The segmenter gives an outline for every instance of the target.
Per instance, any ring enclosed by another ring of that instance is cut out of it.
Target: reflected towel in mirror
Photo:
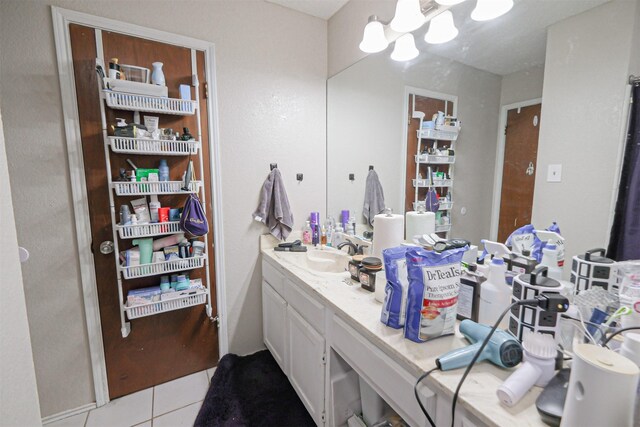
[[[374,169],[370,169],[366,181],[365,194],[364,199],[363,214],[368,224],[372,226],[375,215],[382,213],[385,208],[384,193],[377,174]]]

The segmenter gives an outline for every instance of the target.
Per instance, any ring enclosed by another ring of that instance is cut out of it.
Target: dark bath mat
[[[268,350],[264,350],[245,357],[230,354],[225,355],[220,361],[216,369],[209,389],[194,425],[196,427],[239,426],[263,426],[267,427],[282,426],[315,426],[314,422],[284,374]]]

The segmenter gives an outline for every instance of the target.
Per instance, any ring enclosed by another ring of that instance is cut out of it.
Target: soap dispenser
[[[312,230],[310,225],[310,221],[306,221],[306,223],[302,230],[302,236],[303,244],[311,244],[312,238]]]

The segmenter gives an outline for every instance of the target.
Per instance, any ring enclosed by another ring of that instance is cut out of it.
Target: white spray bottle
[[[480,302],[478,318],[479,323],[491,326],[496,322],[504,310],[508,307],[511,302],[512,288],[506,283],[506,265],[502,258],[494,257],[489,265],[489,272],[487,280],[481,285]],[[505,316],[500,324],[500,328],[507,329],[509,316]]]
[[[556,245],[550,240],[542,250],[543,256],[540,265],[546,266],[548,270],[548,277],[557,280],[562,280],[562,275],[563,271],[558,265],[558,250]]]

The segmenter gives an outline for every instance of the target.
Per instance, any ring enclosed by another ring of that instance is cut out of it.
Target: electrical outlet
[[[545,312],[544,311],[540,313],[539,320],[539,326],[549,327],[553,327],[556,326],[557,318],[557,313],[553,313]]]
[[[560,164],[551,164],[549,165],[548,166],[548,172],[547,181],[550,182],[561,182],[562,169],[562,165]]]

